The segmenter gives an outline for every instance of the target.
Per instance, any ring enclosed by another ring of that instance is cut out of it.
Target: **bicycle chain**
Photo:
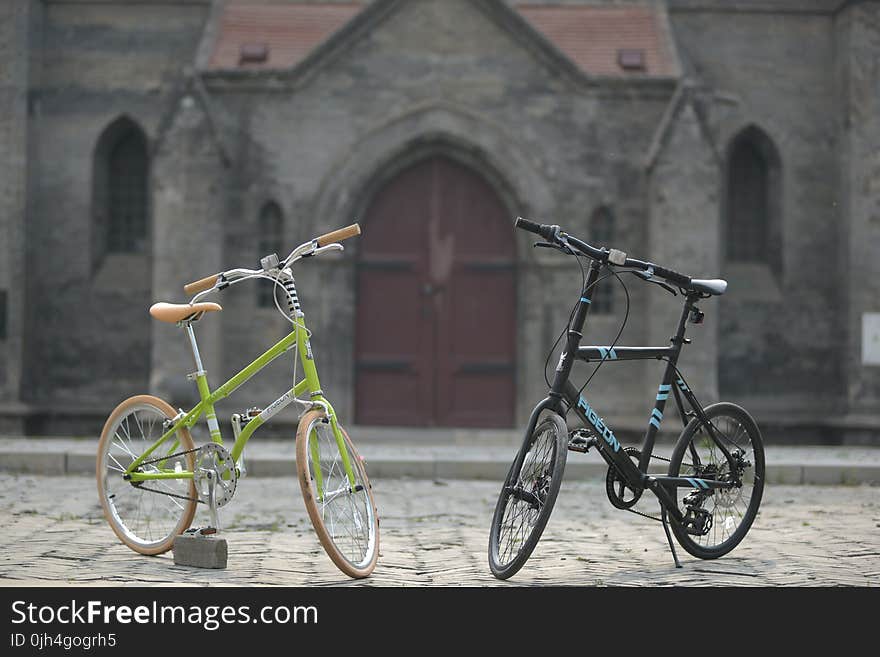
[[[638,511],[632,508],[627,508],[625,510],[633,513],[662,523],[662,518],[656,517],[640,511]],[[660,460],[660,461],[671,462],[671,459],[670,459],[652,454],[650,458]],[[641,456],[641,452],[637,450],[633,450],[632,455],[639,457]]]
[[[142,485],[138,486],[133,484],[134,487],[140,490],[166,495],[172,497],[189,501],[193,501],[204,504],[203,500],[196,498],[177,494],[166,491],[162,491],[155,489],[142,487]],[[201,446],[196,448],[144,461],[140,465],[146,465],[175,458],[199,451],[203,447]]]
[[[662,518],[656,517],[637,510],[630,508],[624,509],[635,514],[660,522],[662,522]],[[671,462],[671,459],[651,454],[651,458],[667,462]],[[635,450],[634,454],[640,457],[640,452],[636,451]],[[682,465],[690,466],[690,464],[684,463]]]

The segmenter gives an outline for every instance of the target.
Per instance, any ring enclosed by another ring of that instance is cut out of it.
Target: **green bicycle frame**
[[[174,421],[173,425],[125,470],[124,476],[133,482],[163,479],[193,479],[193,471],[178,471],[159,468],[158,472],[149,473],[136,471],[154,452],[167,442],[182,428],[191,428],[205,414],[212,442],[223,445],[222,437],[214,408],[215,403],[225,398],[277,358],[295,347],[303,364],[304,378],[283,395],[269,405],[243,427],[234,444],[230,453],[232,460],[237,462],[254,431],[295,400],[298,395],[308,392],[310,400],[317,406],[326,410],[342,459],[344,468],[351,487],[355,487],[355,476],[342,433],[338,426],[335,412],[329,402],[324,398],[312,354],[309,338],[310,334],[305,324],[304,317],[301,313],[294,319],[294,330],[214,391],[210,391],[205,370],[199,367],[195,377],[201,400],[194,408]],[[323,479],[320,468],[316,468],[315,475],[319,498],[323,498]],[[314,461],[318,463],[318,448],[316,440],[310,434],[310,450]],[[173,454],[179,446],[179,439],[172,442],[167,455]],[[190,333],[195,348],[194,334]]]

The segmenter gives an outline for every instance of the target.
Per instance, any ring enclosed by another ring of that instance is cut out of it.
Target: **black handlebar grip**
[[[540,235],[542,234],[541,229],[542,225],[528,220],[521,217],[517,217],[514,223],[515,227]]]
[[[514,226],[541,236],[548,241],[555,243],[557,240],[558,226],[552,225],[540,224],[524,219],[518,216],[514,223]]]
[[[681,287],[688,287],[691,282],[691,278],[685,275],[663,267],[654,265],[653,269],[655,274]]]

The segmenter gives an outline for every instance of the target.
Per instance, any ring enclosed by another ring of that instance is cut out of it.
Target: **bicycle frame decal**
[[[671,384],[661,384],[658,389],[658,393],[656,399],[659,401],[664,401],[668,399],[669,393],[671,389]]]
[[[618,440],[614,435],[612,430],[605,425],[602,419],[595,412],[583,396],[580,396],[577,403],[577,407],[581,409],[599,434],[603,437],[607,444],[613,448],[614,452],[620,451],[620,444]]]
[[[660,428],[660,424],[662,420],[663,416],[662,412],[655,408],[652,412],[652,415],[649,421],[649,423],[658,429]]]

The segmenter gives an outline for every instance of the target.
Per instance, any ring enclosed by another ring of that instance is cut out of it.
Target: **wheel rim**
[[[756,472],[763,456],[757,453],[747,428],[739,419],[727,416],[712,418],[711,423],[727,449],[733,453],[741,453],[742,462],[749,464],[741,468],[742,474],[741,478],[742,486],[725,489],[714,489],[713,493],[703,498],[700,506],[712,515],[712,525],[707,534],[699,535],[686,534],[687,538],[702,548],[709,550],[718,549],[732,539],[745,522],[750,524],[753,514],[752,507],[759,502],[763,486],[762,473]],[[723,480],[731,477],[729,462],[703,425],[694,434],[689,447],[684,454],[679,475]],[[704,494],[698,489],[693,489],[690,493]]]
[[[372,562],[376,547],[376,525],[374,508],[356,455],[345,445],[346,451],[355,477],[355,491],[352,491],[340,450],[330,424],[317,419],[309,425],[307,450],[308,472],[311,490],[319,517],[325,531],[339,554],[356,569],[364,569]],[[320,473],[322,491],[317,490],[316,473]]]
[[[506,494],[502,516],[499,524],[496,557],[501,567],[505,567],[514,561],[528,540],[539,519],[551,487],[556,456],[557,434],[554,423],[548,423],[543,428],[539,427],[526,455],[515,481],[505,483]]]
[[[101,471],[104,500],[112,521],[129,542],[144,549],[156,548],[178,533],[190,501],[172,496],[192,497],[191,479],[152,480],[144,483],[145,488],[134,486],[122,478],[125,468],[152,445],[163,433],[163,422],[168,418],[163,411],[149,404],[137,404],[131,408],[110,427],[106,444],[102,453]],[[191,470],[190,459],[186,456],[179,456],[162,463],[156,463],[143,466],[143,472],[158,472],[160,467],[164,470]],[[147,460],[169,453],[174,443],[172,440],[167,447],[160,448]],[[185,449],[179,445],[174,452]]]

